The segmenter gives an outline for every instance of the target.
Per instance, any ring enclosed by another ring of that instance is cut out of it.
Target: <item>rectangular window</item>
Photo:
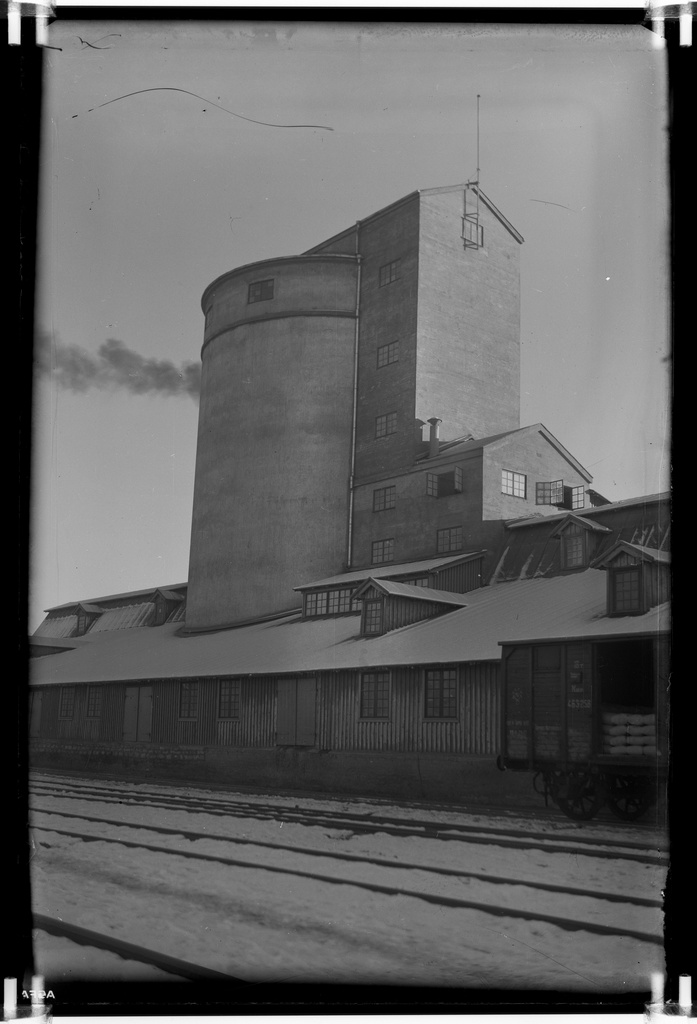
[[[390,677],[388,672],[373,672],[361,674],[360,713],[360,718],[389,718],[390,687]]]
[[[452,669],[426,670],[425,691],[425,718],[457,718],[457,669]]]
[[[510,471],[502,470],[502,493],[522,498],[526,498],[526,475]]]
[[[573,486],[570,489],[570,496],[569,507],[573,510],[583,509],[585,506],[585,494],[583,485]]]
[[[345,614],[361,611],[361,603],[352,601],[353,588],[346,587],[338,589],[307,593],[304,597],[304,613],[305,617]]]
[[[383,607],[382,599],[374,599],[372,600],[364,600],[363,605],[363,615],[362,632],[365,634],[378,634],[382,633]]]
[[[395,508],[396,502],[396,486],[390,486],[373,490],[373,511],[375,512],[387,510]]]
[[[72,685],[65,687],[61,687],[59,703],[59,718],[72,718],[74,713],[75,689]]]
[[[199,687],[197,682],[180,682],[179,719],[196,719],[198,716],[198,699]]]
[[[468,245],[475,247],[483,247],[483,226],[474,219],[466,216],[463,220],[463,237]]]
[[[541,505],[563,505],[564,499],[564,489],[563,480],[556,480],[548,482],[538,482],[536,485],[536,504]]]
[[[274,279],[267,279],[249,284],[248,291],[248,304],[272,299],[274,294]]]
[[[634,614],[642,612],[641,589],[641,567],[635,566],[627,568],[611,570],[611,584],[612,614]]]
[[[375,436],[382,437],[396,432],[397,426],[397,412],[392,412],[387,414],[376,417]]]
[[[98,718],[101,716],[102,702],[102,691],[101,687],[95,686],[89,686],[87,693],[87,705],[86,716],[89,718]]]
[[[334,590],[328,592],[327,605],[327,614],[329,615],[350,613],[352,601],[351,603],[352,588],[343,588]]]
[[[397,362],[399,358],[399,342],[395,341],[377,348],[377,368],[381,368],[387,365]]]
[[[373,542],[371,548],[371,564],[380,564],[392,561],[394,556],[394,538],[389,538]]]
[[[220,679],[219,686],[218,717],[222,719],[235,719],[239,718],[240,712],[240,681],[236,679]]]
[[[437,553],[445,553],[461,549],[463,545],[463,528],[459,526],[437,531]]]
[[[398,582],[419,587],[429,587],[429,582],[428,577],[418,577],[416,578],[403,579]]]
[[[306,616],[326,615],[327,607],[327,591],[315,592],[306,594],[305,599],[305,612]]]
[[[397,259],[384,265],[379,268],[379,286],[383,287],[397,280],[400,275],[400,260]]]
[[[567,568],[579,567],[586,563],[585,548],[586,531],[581,526],[574,524],[570,524],[564,531],[561,538],[562,550],[562,567]]]
[[[453,470],[440,473],[427,473],[426,486],[427,495],[435,497],[443,497],[462,492],[463,488],[463,476],[461,467],[455,467]]]

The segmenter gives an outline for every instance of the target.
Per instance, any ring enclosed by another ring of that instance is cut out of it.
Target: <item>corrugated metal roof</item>
[[[34,632],[33,637],[39,637],[43,636],[56,638],[63,637],[70,637],[77,627],[77,614],[61,616],[49,616],[40,624]]]
[[[98,620],[94,623],[89,632],[94,633],[132,628],[133,627],[148,626],[155,612],[155,604],[151,602],[138,603],[105,610]]]
[[[449,605],[466,606],[469,602],[465,595],[426,587],[422,587],[393,581],[369,578],[364,585],[354,595],[354,599],[358,598],[364,589],[371,585],[389,595],[400,596],[413,600],[448,604]]]
[[[411,574],[416,575],[469,560],[485,554],[482,550],[472,552],[405,563],[391,564],[382,567],[376,566],[371,566],[305,584],[293,588],[296,592],[311,588],[336,586],[347,583],[359,583],[369,578],[382,579]]]
[[[31,660],[31,683],[41,685],[222,675],[288,674],[328,670],[500,660],[500,643],[520,639],[553,639],[645,635],[669,629],[667,604],[640,616],[612,618],[606,616],[606,577],[604,571],[591,569],[581,573],[495,585],[467,593],[468,606],[448,615],[406,626],[380,637],[359,636],[356,616],[304,620],[298,615],[211,634],[181,637],[175,625],[101,633],[76,650]]]
[[[583,509],[583,517],[591,517],[602,516],[606,513],[618,509],[624,509],[635,506],[639,507],[662,502],[670,502],[670,492],[659,492],[654,494],[625,499],[600,506]],[[506,521],[505,525],[507,529],[513,530],[535,525],[543,519],[547,523],[553,522],[558,519],[562,519],[569,515],[569,510],[562,510],[557,513],[544,516],[538,513],[517,519]]]
[[[145,588],[129,592],[114,594],[88,599],[86,603],[95,604],[106,603],[153,594],[160,588],[154,586],[149,588]],[[85,602],[78,600],[44,609],[47,612],[53,612],[71,608],[75,608],[82,603],[84,607]],[[182,590],[186,590],[188,586],[187,582],[168,586],[166,589],[170,591]]]

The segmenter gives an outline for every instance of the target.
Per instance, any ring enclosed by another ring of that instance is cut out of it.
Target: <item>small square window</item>
[[[222,719],[238,719],[240,715],[240,680],[236,679],[220,679],[219,684],[218,713],[218,717]]]
[[[380,564],[393,561],[394,553],[394,538],[389,538],[376,541],[372,543],[371,550],[371,560],[372,564]]]
[[[198,716],[198,700],[199,688],[197,682],[180,682],[180,690],[179,719],[196,719]]]
[[[387,365],[397,362],[399,359],[399,342],[395,341],[386,345],[380,346],[377,350],[377,368],[381,368]]]
[[[380,437],[386,436],[395,433],[397,428],[397,412],[393,412],[376,417],[375,436]]]
[[[86,716],[89,718],[98,718],[101,716],[102,702],[102,688],[97,686],[89,686],[87,693],[87,705]]]
[[[383,627],[383,604],[382,599],[375,599],[373,600],[364,600],[363,605],[363,613],[362,632],[365,634],[378,634],[382,633]]]
[[[526,475],[510,471],[502,470],[502,493],[522,498],[526,498]]]
[[[457,669],[452,669],[426,670],[425,687],[425,718],[457,718]]]
[[[248,289],[248,304],[272,299],[274,294],[274,279],[264,280],[250,283]]]
[[[460,550],[463,545],[463,528],[458,526],[437,531],[437,553],[445,553]]]
[[[379,287],[383,287],[397,280],[400,275],[400,260],[397,259],[384,265],[379,268]]]
[[[395,508],[396,504],[396,486],[387,486],[389,487],[375,489],[373,492],[373,512],[389,510]]]
[[[61,687],[59,705],[59,718],[72,718],[74,713],[75,689],[72,685],[65,687]]]
[[[373,672],[361,674],[360,718],[389,718],[390,687],[390,677],[388,672]]]
[[[564,489],[563,480],[556,480],[547,482],[538,482],[536,485],[536,505],[563,505],[564,501]]]

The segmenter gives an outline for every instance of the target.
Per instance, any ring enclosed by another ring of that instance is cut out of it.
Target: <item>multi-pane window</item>
[[[428,577],[417,577],[415,578],[403,579],[399,582],[406,584],[421,587],[429,587],[429,582]]]
[[[367,599],[363,601],[363,609],[362,632],[365,634],[378,634],[382,632],[383,616],[383,603],[382,599]]]
[[[425,718],[457,718],[457,669],[452,669],[426,670],[425,687]]]
[[[394,556],[394,537],[373,542],[371,546],[371,563],[374,565],[392,561]]]
[[[397,259],[384,265],[379,268],[379,286],[382,287],[391,283],[398,279],[400,275],[400,260]]]
[[[564,501],[564,489],[563,480],[554,480],[556,481],[540,482],[536,483],[536,504],[541,505],[563,505]]]
[[[353,588],[349,587],[324,591],[306,593],[304,599],[304,613],[306,617],[328,615],[345,614],[361,611],[361,603],[352,601]]]
[[[198,705],[199,687],[197,682],[182,681],[180,685],[179,718],[186,719],[194,719],[198,717]]]
[[[399,341],[395,341],[377,348],[377,368],[381,368],[385,366],[398,361],[399,357]]]
[[[641,600],[641,570],[639,566],[611,570],[611,611],[615,614],[625,614],[638,613],[642,611]]]
[[[248,284],[248,304],[271,299],[273,298],[274,290],[274,279],[267,279]]]
[[[373,490],[373,511],[375,512],[387,510],[395,508],[396,500],[396,486],[389,486]]]
[[[571,523],[564,531],[561,536],[562,554],[562,567],[567,568],[571,568],[581,566],[586,563],[586,530],[577,524]]]
[[[456,527],[448,528],[437,531],[437,553],[445,553],[461,549],[463,545],[463,529],[460,525]]]
[[[502,493],[522,498],[526,498],[526,475],[506,470],[502,470]]]
[[[75,693],[75,689],[72,685],[65,687],[61,687],[59,703],[59,718],[72,718],[74,713]]]
[[[375,426],[375,437],[382,437],[396,432],[397,426],[397,412],[390,412],[390,413],[376,417]]]
[[[585,506],[585,497],[583,484],[578,486],[572,486],[570,489],[570,496],[569,507],[573,510],[583,509]]]
[[[463,488],[463,475],[461,467],[456,467],[452,470],[436,474],[429,472],[426,475],[426,489],[427,495],[434,497],[443,497],[462,492]]]
[[[390,677],[388,672],[372,672],[361,674],[360,713],[361,718],[389,718],[390,689]]]
[[[235,719],[239,718],[240,710],[240,680],[236,679],[220,679],[219,684],[218,717],[222,719]]]
[[[87,703],[86,716],[89,718],[97,718],[101,716],[102,702],[102,691],[101,687],[95,686],[89,686],[87,692]]]

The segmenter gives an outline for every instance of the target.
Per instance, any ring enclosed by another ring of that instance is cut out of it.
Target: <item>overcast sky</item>
[[[63,22],[57,19],[46,51],[40,220],[34,451],[31,630],[50,605],[187,580],[198,408],[196,394],[203,329],[200,295],[212,280],[235,266],[270,257],[299,253],[415,189],[454,184],[474,176],[476,167],[476,95],[481,94],[481,180],[483,189],[525,238],[521,255],[521,426],[541,421],[594,476],[594,487],[612,501],[666,489],[669,482],[669,271],[666,56],[643,27],[554,27],[242,22]]]

